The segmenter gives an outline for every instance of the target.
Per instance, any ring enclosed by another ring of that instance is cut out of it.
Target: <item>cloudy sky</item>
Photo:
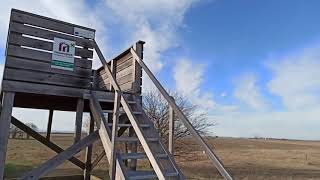
[[[2,0],[0,8],[0,63],[3,68],[5,46],[10,10],[15,8],[97,29],[97,40],[107,57],[112,57],[139,39],[146,41],[145,48],[145,61],[167,89],[180,92],[208,111],[210,120],[219,124],[211,130],[215,134],[221,136],[248,137],[254,136],[284,138],[305,139],[319,139],[320,117],[320,46],[319,1],[287,0],[280,1],[276,0],[263,1],[253,0],[235,1],[219,0],[162,0],[158,1],[142,0],[90,0],[79,0],[74,2],[59,0]],[[14,115],[26,122],[36,122],[42,130],[46,130],[47,112],[21,109],[14,109]],[[54,117],[53,129],[71,131],[74,127],[74,113],[57,112]],[[94,64],[97,68],[100,64],[95,60]],[[149,88],[150,84],[145,82],[145,87]]]

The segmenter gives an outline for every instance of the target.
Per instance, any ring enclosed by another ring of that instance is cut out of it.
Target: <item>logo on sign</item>
[[[64,42],[60,42],[62,43],[59,43],[59,51],[64,52],[69,52],[69,45]]]

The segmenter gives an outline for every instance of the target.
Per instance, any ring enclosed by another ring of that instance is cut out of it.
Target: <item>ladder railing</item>
[[[160,166],[160,164],[156,158],[155,154],[153,153],[147,140],[145,136],[142,131],[141,127],[137,123],[138,121],[133,113],[133,112],[128,102],[123,95],[123,94],[119,86],[110,69],[108,66],[107,62],[104,57],[101,51],[96,42],[94,42],[95,50],[104,68],[106,73],[110,80],[110,83],[115,91],[117,91],[120,95],[120,102],[122,106],[122,107],[127,115],[130,122],[146,154],[157,176],[160,180],[162,180],[166,179]]]
[[[110,172],[111,180],[115,180],[116,174],[116,149],[118,133],[118,125],[119,117],[120,99],[120,95],[119,91],[115,91],[115,95],[114,104],[112,123],[113,123],[112,128],[111,153],[110,168]]]
[[[173,99],[163,87],[150,70],[137,54],[135,50],[131,47],[131,52],[134,59],[135,60],[139,63],[142,68],[146,73],[160,92],[162,95],[173,109],[174,111],[182,122],[192,135],[196,138],[197,142],[201,145],[212,162],[217,169],[224,178],[228,180],[233,180],[233,178],[228,172],[225,168],[220,160],[206,143],[190,122],[177,105]]]

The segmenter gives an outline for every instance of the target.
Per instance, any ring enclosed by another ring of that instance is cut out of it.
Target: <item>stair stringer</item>
[[[105,118],[102,113],[101,107],[94,95],[92,95],[90,101],[90,109],[94,119],[99,129],[99,135],[108,160],[109,164],[111,163],[111,135],[110,137],[111,132],[110,128],[107,126],[107,122]],[[120,159],[118,155],[116,155],[116,179],[123,180],[127,179],[127,177],[125,171],[125,167],[123,163]]]
[[[153,136],[159,138],[159,144],[158,144],[161,148],[161,149],[164,153],[168,155],[168,160],[173,169],[171,170],[175,170],[178,173],[179,179],[183,180],[186,179],[182,172],[175,161],[172,154],[167,150],[161,141],[160,137],[159,137],[158,133],[154,133],[157,132],[152,121],[149,118],[143,109],[139,102],[140,100],[139,98],[135,97],[134,98],[135,102],[136,100],[136,106],[138,111],[143,113],[142,114],[141,120],[145,121],[142,123],[147,123],[153,125],[149,128],[149,132],[153,133]]]

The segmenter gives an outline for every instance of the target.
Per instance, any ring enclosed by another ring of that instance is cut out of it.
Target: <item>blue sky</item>
[[[300,0],[265,1],[251,0],[238,1],[232,0],[166,0],[156,1],[138,0],[134,2],[129,0],[109,1],[98,0],[92,1],[81,0],[75,5],[61,0],[55,1],[47,0],[36,2],[37,6],[33,6],[31,1],[6,0],[1,3],[0,31],[1,47],[0,55],[4,57],[3,53],[10,9],[14,7],[20,9],[79,24],[97,29],[97,40],[107,57],[111,58],[134,42],[140,39],[146,41],[145,50],[145,61],[167,88],[184,94],[193,102],[208,111],[209,119],[220,124],[212,129],[212,133],[221,136],[250,137],[254,136],[301,139],[319,139],[320,135],[315,127],[320,127],[320,78],[320,46],[320,26],[318,22],[320,2],[315,0],[304,1]],[[56,116],[55,130],[73,130],[73,121],[63,122],[66,117],[74,120],[74,114],[60,112]],[[25,122],[34,121],[31,111],[16,109],[14,112],[17,117],[25,118]],[[38,118],[46,118],[48,112],[42,111]],[[152,86],[146,80],[143,87],[147,89]],[[37,121],[40,127],[45,129],[45,123]],[[97,68],[100,64],[95,59],[94,63]]]

